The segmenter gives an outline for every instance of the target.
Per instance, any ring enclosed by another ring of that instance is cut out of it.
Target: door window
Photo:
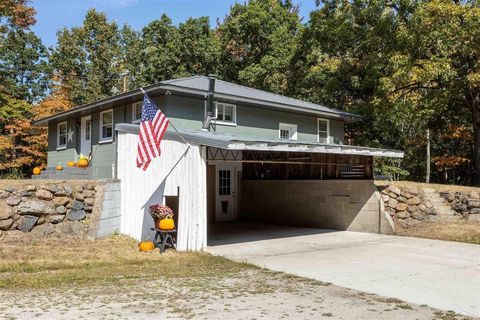
[[[86,141],[90,141],[91,129],[91,119],[86,119],[85,122],[85,139]]]
[[[231,171],[229,170],[219,170],[219,195],[226,196],[231,195]]]

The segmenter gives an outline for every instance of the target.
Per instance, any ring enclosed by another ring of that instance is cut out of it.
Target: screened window
[[[62,122],[57,124],[57,149],[59,149],[66,148],[67,142],[67,122]]]
[[[231,171],[229,170],[220,170],[218,171],[219,175],[219,195],[230,195],[231,193]]]
[[[329,143],[329,135],[330,137],[329,128],[329,120],[323,119],[318,119],[318,142],[321,143]]]
[[[236,122],[236,106],[231,104],[221,103],[216,102],[216,118],[217,118],[216,122],[221,124],[222,122],[225,123],[235,124]]]
[[[112,141],[113,139],[113,110],[108,110],[100,113],[100,141],[106,142],[108,141]]]
[[[139,101],[141,102],[137,102],[132,105],[132,122],[135,123],[139,123],[141,120],[142,113],[143,101]]]
[[[297,125],[292,124],[280,123],[279,126],[279,137],[280,139],[293,140],[297,140]]]

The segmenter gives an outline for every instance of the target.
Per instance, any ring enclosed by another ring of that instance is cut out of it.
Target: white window
[[[91,135],[91,119],[86,119],[85,122],[85,131],[84,136],[85,134],[85,139],[86,141],[90,141]]]
[[[232,104],[222,103],[217,102],[215,105],[215,110],[216,124],[231,124],[235,125],[236,123],[236,106]]]
[[[107,110],[100,113],[100,142],[109,142],[113,140],[113,110]]]
[[[321,143],[330,143],[330,121],[326,119],[318,119],[318,142]]]
[[[65,149],[67,144],[67,122],[61,122],[57,124],[57,149]]]
[[[297,140],[297,125],[284,123],[280,123],[279,126],[279,138],[282,139],[293,140]]]
[[[133,103],[132,106],[132,123],[140,123],[142,114],[143,102],[144,101],[138,101],[140,102]]]

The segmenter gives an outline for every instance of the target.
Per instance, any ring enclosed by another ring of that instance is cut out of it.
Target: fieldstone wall
[[[384,187],[379,187],[386,211],[393,219],[396,226],[407,228],[423,222],[446,222],[457,221],[480,222],[480,197],[478,193],[474,191],[468,193],[460,192],[438,192],[430,188],[400,187],[392,184]]]
[[[440,192],[440,196],[446,200],[454,211],[459,215],[461,215],[466,221],[471,222],[480,223],[480,193],[473,191],[467,193],[459,191],[450,191],[446,192]]]
[[[89,230],[95,227],[93,222],[97,221],[100,209],[98,203],[101,197],[101,187],[94,182],[80,183],[59,182],[51,183],[44,181],[32,182],[28,184],[0,187],[0,238],[6,233],[21,232],[41,236],[57,234],[88,236]]]

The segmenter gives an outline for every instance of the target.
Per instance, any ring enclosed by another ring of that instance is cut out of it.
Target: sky
[[[217,18],[223,19],[228,12],[232,4],[238,2],[243,4],[245,0],[138,0],[31,0],[31,4],[37,11],[37,23],[31,28],[42,40],[43,44],[49,47],[56,44],[56,31],[64,27],[80,26],[88,9],[93,8],[106,13],[108,18],[117,22],[120,26],[126,23],[139,30],[151,21],[159,18],[164,12],[177,24],[191,17],[209,16],[212,27],[216,25]],[[308,21],[309,14],[315,7],[314,0],[294,0],[293,3],[300,5],[300,16],[304,18],[303,22]]]

